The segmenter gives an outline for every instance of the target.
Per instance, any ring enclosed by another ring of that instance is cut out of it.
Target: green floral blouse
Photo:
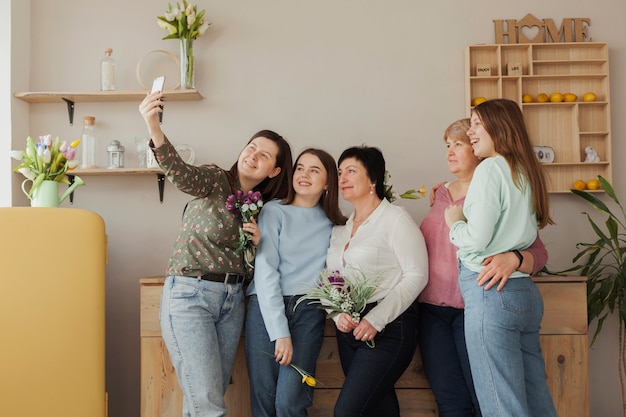
[[[194,277],[207,273],[225,273],[229,272],[243,274],[247,273],[242,255],[235,254],[238,245],[239,229],[242,225],[241,219],[225,209],[226,198],[233,193],[225,170],[215,165],[192,166],[185,163],[170,142],[166,138],[166,143],[158,148],[153,148],[156,159],[168,179],[180,190],[195,197],[186,204],[179,233],[174,244],[174,251],[167,266],[166,274]]]

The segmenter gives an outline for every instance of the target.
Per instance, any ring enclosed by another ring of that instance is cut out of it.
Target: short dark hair
[[[382,152],[379,148],[362,145],[349,148],[344,151],[343,152],[338,160],[338,166],[342,163],[343,160],[350,158],[354,158],[363,164],[366,169],[369,179],[375,184],[376,194],[381,200],[385,198],[385,183],[384,185],[386,167],[384,158]]]

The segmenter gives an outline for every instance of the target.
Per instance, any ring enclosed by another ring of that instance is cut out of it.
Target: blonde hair
[[[466,133],[470,127],[470,118],[465,118],[456,121],[451,124],[445,131],[443,137],[444,142],[449,138],[460,139],[464,141],[469,144],[470,140]]]

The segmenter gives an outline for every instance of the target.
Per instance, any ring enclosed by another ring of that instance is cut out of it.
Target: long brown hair
[[[539,228],[542,228],[549,224],[554,224],[549,213],[549,198],[547,188],[547,178],[533,150],[524,121],[522,112],[516,102],[506,99],[492,99],[484,102],[474,108],[473,112],[478,116],[487,132],[493,140],[495,152],[504,157],[508,163],[510,167],[514,184],[522,190],[523,177],[527,180],[532,193],[533,205],[537,219]]]
[[[265,202],[269,201],[273,199],[284,199],[288,194],[291,188],[292,170],[292,157],[290,145],[282,136],[277,133],[270,130],[261,130],[251,137],[246,146],[255,139],[259,137],[266,138],[276,143],[278,149],[275,166],[280,168],[279,174],[272,178],[267,177],[254,188],[255,191],[260,191]],[[227,173],[232,187],[235,188],[234,184],[238,178],[238,169],[237,165],[238,161],[236,161]]]
[[[333,157],[325,151],[317,148],[307,148],[299,154],[293,166],[293,172],[295,172],[298,163],[301,157],[306,154],[310,154],[315,156],[319,159],[327,173],[327,190],[320,197],[319,202],[329,220],[335,225],[345,225],[346,221],[346,217],[342,213],[339,207],[338,198],[338,180],[337,165]],[[285,204],[291,204],[295,199],[296,194],[292,185],[287,198],[283,200]]]

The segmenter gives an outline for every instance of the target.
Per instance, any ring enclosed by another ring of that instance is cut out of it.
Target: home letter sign
[[[528,13],[523,19],[517,21],[513,19],[501,20],[494,20],[496,44],[500,44],[509,43],[513,44],[518,43],[578,42],[591,41],[588,34],[588,29],[590,22],[590,18],[567,18],[563,19],[561,27],[558,29],[553,19],[539,19]]]

